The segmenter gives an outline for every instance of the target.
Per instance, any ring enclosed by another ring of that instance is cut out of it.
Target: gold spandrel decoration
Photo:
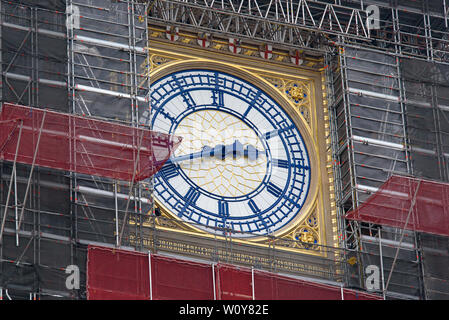
[[[318,250],[320,249],[319,245],[321,244],[320,237],[319,222],[317,217],[316,210],[307,217],[302,224],[301,224],[288,234],[279,239],[276,239],[275,246],[277,246],[295,249]]]
[[[193,232],[194,230],[195,229],[189,227],[187,224],[173,220],[168,214],[168,213],[163,210],[161,210],[161,216],[156,218],[152,217],[145,225],[151,227],[152,227],[153,222],[154,223],[156,227],[160,227],[168,229],[179,230]]]
[[[264,79],[268,81],[270,83],[277,89],[280,91],[284,88],[285,84],[285,80],[284,80],[280,78],[273,77],[269,77],[265,76]]]
[[[316,211],[313,211],[305,221],[293,231],[290,236],[296,241],[296,245],[298,248],[311,249],[317,249],[320,242],[318,222]]]
[[[296,241],[296,245],[298,248],[312,250],[317,250],[320,248],[319,245],[319,239],[318,232],[315,230],[311,228],[305,227],[300,227],[294,234],[294,238]]]
[[[176,60],[176,59],[163,56],[155,54],[151,54],[153,55],[150,55],[150,68],[149,72],[151,72],[161,66],[172,61]]]
[[[263,78],[269,82],[279,91],[291,101],[295,107],[295,109],[306,121],[310,126],[311,94],[311,89],[312,83],[309,81],[293,80],[285,79],[274,77],[264,76]]]

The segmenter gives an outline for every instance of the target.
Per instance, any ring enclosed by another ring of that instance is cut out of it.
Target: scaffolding
[[[398,287],[393,289],[389,287],[394,281],[407,283],[404,264],[400,264],[399,256],[416,252],[415,263],[421,268],[415,268],[422,273],[423,289],[422,296],[427,299],[447,299],[449,295],[449,272],[443,266],[447,263],[449,234],[447,227],[449,220],[448,204],[449,198],[449,184],[402,176],[392,176],[361,206],[347,214],[347,219],[373,223],[378,226],[377,234],[369,240],[379,243],[379,256],[384,257],[380,262],[382,273],[382,290],[384,295],[389,291],[397,291]],[[392,241],[384,238],[385,234],[382,230],[389,227],[399,230],[399,241]],[[392,247],[391,252],[395,254],[387,260],[382,253],[384,243],[388,243]],[[404,242],[408,232],[412,232],[416,235],[417,243],[411,244]],[[398,273],[394,273],[396,268],[400,269]],[[371,246],[367,251],[374,250]]]
[[[149,12],[151,24],[176,26],[191,31],[200,31],[219,37],[231,37],[250,42],[270,43],[273,47],[305,50],[306,55],[324,58],[329,103],[336,197],[339,214],[339,231],[340,247],[344,249],[345,261],[358,261],[347,268],[345,283],[350,286],[364,287],[365,272],[363,267],[370,264],[380,265],[382,260],[394,259],[394,252],[387,245],[379,255],[378,244],[371,248],[379,235],[390,246],[397,246],[402,235],[401,251],[396,260],[401,261],[393,273],[405,275],[401,278],[393,275],[386,298],[426,299],[426,263],[422,259],[425,254],[419,246],[424,236],[414,231],[402,233],[401,229],[385,226],[379,234],[379,224],[345,219],[346,213],[359,207],[393,175],[408,175],[448,182],[448,154],[449,110],[447,106],[448,78],[448,3],[444,0],[422,1],[326,1],[298,0],[264,1],[253,0],[241,1],[156,1]],[[379,10],[378,27],[367,29],[368,6],[374,6]],[[426,236],[427,242],[440,243],[434,236]]]
[[[128,160],[136,164],[141,151],[144,157],[147,152],[141,146],[148,143],[138,134],[149,128],[149,123],[141,122],[141,115],[149,110],[149,79],[147,73],[147,4],[141,1],[102,1],[76,0],[40,1],[0,1],[2,97],[3,112],[8,112],[6,102],[23,106],[29,111],[35,107],[33,130],[26,130],[27,125],[16,122],[15,133],[24,128],[22,134],[28,135],[26,141],[36,144],[42,132],[42,147],[52,156],[66,155],[72,160],[55,167],[51,159],[43,159],[44,153],[37,153],[36,161],[16,161],[7,155],[1,163],[1,210],[4,223],[0,253],[1,263],[1,285],[11,298],[25,298],[29,295],[40,298],[84,298],[84,290],[68,290],[65,285],[65,268],[70,265],[85,266],[86,244],[94,241],[129,248],[129,236],[138,237],[144,213],[152,212],[151,180],[142,180],[146,175],[139,177],[133,165],[124,172],[109,169],[109,173],[89,170],[93,150],[88,150],[75,161],[65,143],[56,146],[57,150],[49,150],[45,140],[54,134],[44,127],[45,121],[38,122],[43,127],[36,127],[39,111],[49,120],[57,111],[66,114],[61,118],[78,125],[60,125],[56,130],[60,133],[67,129],[80,129],[80,123],[92,129],[92,125],[110,123],[108,130],[120,128],[131,133],[125,140],[118,141],[119,131],[103,133],[111,135],[109,142],[118,143],[126,154],[125,144],[131,146]],[[99,143],[97,130],[94,135],[84,135],[91,140],[77,145],[84,147]],[[23,210],[21,228],[16,227],[18,208]],[[30,148],[19,149],[4,154],[23,156],[19,152]],[[85,279],[85,269],[81,268],[81,284]],[[10,194],[13,206],[6,204]],[[138,243],[133,243],[133,249],[141,248]],[[87,170],[78,170],[83,162]],[[140,171],[151,170],[158,170],[154,166]],[[70,144],[72,139],[60,140]],[[4,144],[9,147],[20,144]],[[107,147],[101,151],[107,153]]]
[[[151,21],[187,28],[191,30],[231,36],[270,43],[276,46],[294,47],[307,50],[316,54],[335,52],[337,47],[369,49],[378,52],[387,52],[399,57],[410,57],[427,61],[437,61],[448,64],[448,4],[446,0],[408,1],[404,0],[388,1],[366,0],[362,1],[354,0],[343,1],[339,0],[245,0],[241,1],[229,0],[221,1],[207,0],[199,2],[195,0],[155,0],[150,11]],[[379,24],[379,28],[368,27],[367,18],[372,11],[369,7],[374,5],[379,15],[373,18]]]
[[[67,265],[87,266],[87,246],[94,244],[137,251],[174,254],[291,275],[310,277],[349,288],[366,289],[366,265],[381,265],[384,287],[377,292],[386,298],[425,299],[447,297],[447,288],[440,282],[449,278],[439,265],[447,265],[447,237],[380,224],[375,221],[346,219],[348,212],[360,207],[393,175],[405,175],[449,182],[448,32],[448,0],[417,1],[293,0],[196,1],[80,0],[7,1],[0,0],[0,44],[0,102],[54,111],[135,128],[149,128],[148,24],[175,26],[195,32],[202,32],[290,49],[305,49],[307,55],[324,58],[329,104],[335,189],[339,218],[339,249],[292,240],[281,245],[281,239],[271,238],[268,246],[254,250],[229,237],[215,237],[207,241],[194,235],[184,235],[162,228],[176,222],[153,214],[152,179],[132,183],[70,170],[65,171],[15,162],[13,157],[0,162],[0,212],[5,224],[0,252],[0,296],[25,299],[86,299],[86,268],[81,268],[81,289],[69,291],[65,286]],[[379,7],[379,29],[368,30],[365,23],[369,4]],[[308,256],[279,248],[308,248],[312,254]],[[24,212],[21,231],[15,224],[21,208]],[[7,204],[8,194],[13,207]]]

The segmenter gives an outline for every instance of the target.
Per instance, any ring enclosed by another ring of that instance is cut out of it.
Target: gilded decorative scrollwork
[[[298,248],[311,249],[318,249],[319,239],[317,232],[317,231],[312,228],[306,227],[307,226],[303,226],[299,228],[293,233],[294,240],[296,240],[296,245]]]
[[[309,217],[305,219],[303,223],[291,233],[291,236],[295,242],[296,247],[300,248],[309,249],[316,249],[319,247],[316,245],[320,244],[319,231],[319,225],[317,216],[315,210]]]
[[[264,78],[284,95],[293,103],[296,108],[296,110],[306,121],[310,125],[311,91],[311,85],[312,85],[309,81],[291,80],[273,77],[269,77],[265,76]]]
[[[276,247],[280,247],[301,249],[312,250],[320,250],[319,222],[315,210],[303,221],[303,223],[293,230],[293,231],[279,239],[276,239],[275,243],[274,243]]]
[[[166,214],[162,209],[162,216],[158,217],[152,217],[153,221],[149,222],[147,222],[147,226],[151,226],[153,225],[157,227],[162,227],[164,228],[176,230],[193,231],[193,229],[182,223],[175,221],[171,218],[167,216],[167,212]]]
[[[174,60],[170,58],[154,54],[150,56],[150,72],[159,67],[165,64]]]
[[[283,89],[285,85],[285,81],[283,79],[272,77],[264,77],[264,79],[268,81],[270,83],[276,88],[279,90],[281,90]]]
[[[305,222],[310,228],[317,229],[318,227],[318,220],[315,213],[313,213],[313,214],[309,216],[309,218],[305,220]]]

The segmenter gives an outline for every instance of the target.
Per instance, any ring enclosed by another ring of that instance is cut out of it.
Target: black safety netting
[[[404,116],[400,100],[400,89],[397,59],[389,55],[360,49],[346,48],[344,52],[343,63],[343,84],[346,89],[346,100],[342,100],[337,106],[336,115],[336,130],[339,146],[344,146],[346,142],[350,141],[350,146],[340,153],[338,163],[341,173],[343,199],[350,196],[354,187],[356,191],[356,199],[358,203],[365,201],[371,192],[380,186],[393,172],[402,173],[407,172],[407,160],[405,148]]]
[[[346,99],[336,103],[335,117],[336,135],[339,150],[336,164],[341,178],[339,190],[343,208],[345,212],[363,204],[393,175],[411,174],[419,178],[428,178],[439,181],[449,181],[449,66],[412,59],[400,59],[392,55],[352,48],[345,48],[341,62],[343,87],[346,91]],[[385,283],[389,277],[388,289],[390,293],[412,298],[423,298],[441,297],[445,295],[444,282],[446,275],[427,264],[438,263],[436,257],[417,240],[424,235],[408,231],[401,244],[402,229],[385,228],[383,234],[389,245],[385,244],[379,252],[379,244],[374,241],[376,237],[363,238],[363,233],[352,237],[348,242],[352,248],[359,248],[360,252],[353,252],[355,264],[348,266],[349,283],[362,285],[366,266],[372,264],[379,266],[383,263]],[[376,225],[361,222],[357,224],[350,223],[349,233],[363,225],[377,229]],[[440,265],[445,261],[440,255]],[[425,235],[429,240],[433,236]]]
[[[38,107],[42,107],[60,110],[65,112],[69,111],[67,84],[67,34],[65,8],[65,1],[22,1],[16,2],[2,1],[1,8],[2,19],[1,38],[2,65],[3,77],[2,101]]]
[[[422,233],[419,238],[422,252],[423,261],[424,279],[426,291],[426,298],[432,300],[449,300],[449,273],[448,269],[449,261],[449,237],[440,236]]]
[[[407,115],[407,128],[411,152],[410,156],[413,169],[413,174],[419,177],[433,179],[441,181],[449,181],[449,66],[441,64],[407,59],[401,59],[401,69],[404,80]]]
[[[149,91],[147,36],[146,3],[136,1],[86,0],[72,1],[70,7],[65,0],[31,0],[9,1],[1,0],[1,75],[0,102],[5,102],[104,119],[135,127],[142,122],[140,118],[150,107],[146,98]],[[16,178],[12,180],[12,162],[0,161],[0,223],[3,217],[5,205],[11,180],[13,185],[2,236],[3,243],[0,247],[0,288],[8,291],[11,298],[27,299],[29,294],[37,294],[39,299],[85,298],[85,254],[82,243],[96,242],[116,245],[123,224],[122,245],[128,245],[138,231],[137,225],[152,208],[149,185],[136,184],[130,194],[130,184],[125,182],[115,182],[110,179],[39,167],[34,168],[19,231],[17,224],[28,183],[31,166],[18,164]],[[65,282],[68,276],[64,269],[70,265],[78,265],[81,273],[81,290],[67,290]]]

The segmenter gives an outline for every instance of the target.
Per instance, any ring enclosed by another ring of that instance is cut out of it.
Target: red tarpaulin
[[[272,273],[259,271],[233,265],[217,264],[213,266],[207,263],[196,262],[153,254],[149,258],[147,254],[93,246],[89,246],[88,252],[87,275],[87,283],[88,299],[95,300],[153,299],[158,300],[221,300],[253,300],[253,293],[256,300],[370,300],[383,299],[379,296],[329,285],[297,279]],[[151,260],[151,280],[149,276],[149,260]]]
[[[375,295],[359,291],[348,289],[343,289],[344,300],[383,300],[383,297],[378,295]]]
[[[254,276],[255,280],[255,298],[258,300],[341,300],[341,289],[338,287],[310,282],[278,275],[266,272],[256,271]]]
[[[222,264],[217,264],[215,268],[216,288],[217,296],[216,294],[218,300],[253,300],[252,279],[252,273],[251,269],[240,267]]]
[[[22,130],[17,159],[18,163],[32,164],[35,151],[38,145],[35,165],[56,169],[129,181],[134,180],[139,181],[149,177],[158,171],[181,142],[181,138],[144,129],[122,125],[90,118],[4,103],[0,115],[0,160],[14,161],[21,125]],[[135,175],[134,170],[135,162],[137,163]],[[41,132],[40,140],[38,146],[39,132]]]
[[[213,283],[212,266],[208,264],[195,262],[167,257],[151,255],[152,267],[152,287],[153,299],[162,300],[213,300],[214,296],[213,292],[214,288]]]
[[[391,176],[370,198],[358,208],[348,213],[346,217],[348,219],[361,221],[405,229],[445,236],[449,236],[449,184],[430,181],[401,176]],[[408,221],[406,225],[408,215],[409,217]]]
[[[150,299],[149,271],[148,256],[140,253],[101,247],[89,246],[88,250],[87,265],[87,299],[92,300],[146,300]]]

